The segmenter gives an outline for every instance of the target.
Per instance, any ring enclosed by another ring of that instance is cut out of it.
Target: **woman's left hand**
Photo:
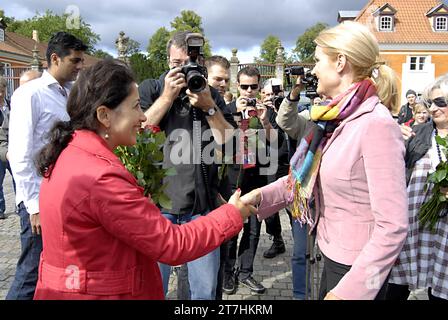
[[[324,299],[325,300],[344,300],[340,298],[335,295],[331,292],[328,292]]]

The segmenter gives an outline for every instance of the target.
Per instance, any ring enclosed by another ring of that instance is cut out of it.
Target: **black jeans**
[[[280,218],[279,214],[278,212],[273,215],[265,219],[266,231],[269,235],[274,237],[274,239],[280,238],[282,230]]]
[[[386,300],[388,300],[403,301],[408,299],[410,294],[409,286],[407,285],[401,285],[390,283],[388,283],[386,293]],[[428,288],[428,299],[434,301],[444,301],[446,302],[447,300],[432,295],[432,292],[431,288]]]
[[[322,254],[324,260],[324,264],[319,292],[319,300],[323,300],[329,291],[336,287],[336,286],[343,277],[351,268],[351,266],[338,263],[328,258]],[[387,278],[374,300],[386,300],[386,291],[388,279]]]

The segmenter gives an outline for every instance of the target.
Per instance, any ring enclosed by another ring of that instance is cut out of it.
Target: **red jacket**
[[[233,205],[224,205],[205,216],[182,226],[172,224],[160,214],[159,209],[148,201],[135,179],[126,169],[98,135],[89,131],[76,131],[73,139],[59,157],[50,178],[42,181],[40,196],[40,212],[43,237],[43,248],[39,268],[39,277],[34,299],[164,299],[161,277],[157,262],[173,265],[178,265],[202,256],[218,247],[222,242],[234,236],[241,230],[243,223],[238,210]]]

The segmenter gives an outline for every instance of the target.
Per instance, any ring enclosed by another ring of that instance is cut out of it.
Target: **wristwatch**
[[[207,114],[208,112],[208,116],[212,116],[215,115],[215,114],[217,111],[215,106],[211,107],[213,108],[208,109]]]

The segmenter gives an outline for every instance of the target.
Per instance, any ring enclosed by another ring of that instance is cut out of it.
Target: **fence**
[[[287,82],[284,71],[286,67],[297,66],[302,66],[307,69],[312,69],[315,65],[312,63],[296,63],[288,64],[284,62],[282,57],[283,53],[282,48],[279,48],[277,60],[275,64],[254,63],[246,64],[239,64],[239,59],[238,61],[237,54],[238,50],[233,48],[232,52],[233,56],[230,60],[231,66],[231,79],[230,92],[235,96],[237,96],[237,73],[243,68],[250,66],[256,67],[260,71],[261,77],[261,83],[268,79],[272,78],[276,78],[281,80],[284,85],[285,89],[288,90],[287,86]]]
[[[11,96],[15,89],[17,89],[19,85],[19,80],[22,73],[31,69],[31,67],[14,67],[6,65],[3,65],[0,69],[0,75],[2,75],[6,80],[8,84],[8,95]]]

